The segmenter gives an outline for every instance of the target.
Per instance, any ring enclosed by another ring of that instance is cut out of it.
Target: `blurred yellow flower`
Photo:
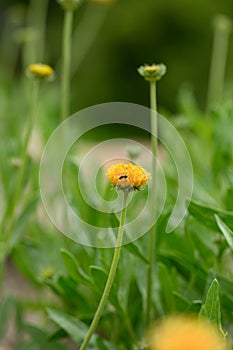
[[[139,166],[134,165],[130,163],[126,164],[124,163],[117,163],[119,164],[113,165],[107,170],[107,176],[109,177],[109,181],[120,190],[127,191],[140,190],[140,187],[147,184],[150,175],[146,170]]]
[[[41,276],[43,279],[49,279],[53,278],[54,274],[54,269],[51,267],[47,267],[46,269],[42,271]]]
[[[173,316],[163,321],[153,329],[149,336],[150,348],[152,350],[227,350],[229,349],[223,337],[219,335],[215,327],[208,322],[202,319],[194,318],[186,316]]]
[[[39,63],[35,63],[28,66],[28,73],[35,78],[45,79],[46,78],[52,78],[54,75],[54,71],[52,67],[46,64]]]

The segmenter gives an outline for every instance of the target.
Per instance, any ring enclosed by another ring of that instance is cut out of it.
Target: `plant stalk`
[[[216,19],[215,22],[214,37],[211,62],[210,69],[208,86],[207,97],[207,111],[208,111],[212,103],[216,103],[221,102],[223,95],[226,65],[228,48],[229,44],[229,38],[232,26],[228,17],[219,15]]]
[[[33,82],[30,111],[29,114],[29,118],[26,132],[22,147],[22,153],[21,158],[22,162],[20,166],[17,180],[16,187],[12,200],[9,202],[2,220],[0,236],[0,285],[2,281],[4,269],[4,262],[9,250],[9,243],[14,226],[15,217],[15,213],[20,194],[21,194],[27,163],[27,154],[28,146],[30,139],[36,116],[36,112],[38,99],[39,87],[40,82],[37,78]]]
[[[152,276],[153,272],[154,252],[155,239],[156,229],[154,222],[155,222],[156,208],[156,161],[158,144],[157,137],[158,128],[157,123],[157,112],[156,89],[156,81],[150,81],[150,98],[151,120],[151,139],[152,157],[153,155],[152,164],[152,178],[151,201],[151,228],[149,234],[149,242],[148,259],[147,282],[147,295],[146,316],[147,324],[150,324],[151,317],[152,301]]]
[[[71,57],[72,37],[73,15],[74,10],[65,10],[64,18],[63,35],[63,41],[62,54],[63,60],[62,67],[61,90],[62,95],[61,100],[62,105],[61,106],[61,117],[63,122],[69,115],[70,111],[70,96],[71,74]]]
[[[21,157],[22,163],[19,169],[19,173],[17,181],[16,187],[13,198],[12,203],[9,209],[8,215],[10,222],[9,220],[9,225],[6,232],[7,232],[7,240],[9,239],[14,223],[15,212],[20,193],[22,189],[25,172],[27,164],[27,155],[28,147],[32,132],[36,117],[36,113],[38,101],[39,87],[40,83],[39,79],[35,79],[33,82],[32,92],[31,99],[31,104],[28,124],[22,148],[22,153]]]
[[[118,265],[123,237],[125,220],[126,214],[127,204],[128,192],[124,191],[126,192],[123,192],[123,202],[121,215],[120,222],[117,239],[116,245],[112,262],[108,277],[102,296],[95,314],[87,334],[80,348],[80,350],[85,350],[97,326],[108,299],[109,294],[115,277],[116,271]]]

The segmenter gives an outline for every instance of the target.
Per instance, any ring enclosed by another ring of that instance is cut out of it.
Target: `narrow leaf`
[[[215,215],[215,217],[217,224],[219,228],[223,234],[230,248],[233,250],[233,231],[222,221],[218,215]]]
[[[47,312],[51,320],[52,320],[64,330],[66,331],[76,344],[80,345],[82,342],[88,330],[88,327],[82,322],[77,318],[73,316],[71,316],[60,311],[48,308]],[[89,344],[93,344],[94,338],[95,340],[95,334]]]
[[[220,309],[219,292],[219,287],[218,280],[214,279],[208,290],[206,299],[205,303],[202,307],[200,313],[201,316],[203,316],[207,317],[210,321],[211,322],[215,324],[221,329],[221,313]]]
[[[60,251],[63,259],[64,264],[66,268],[67,274],[73,279],[88,286],[92,285],[91,284],[90,278],[86,275],[84,271],[83,272],[79,266],[78,267],[77,261],[73,254],[68,251],[67,250],[62,248]]]
[[[88,326],[77,318],[73,316],[71,316],[60,311],[49,308],[48,307],[47,312],[51,320],[52,320],[68,334],[73,340],[76,344],[80,346],[84,339],[88,331]],[[102,349],[116,350],[118,349],[114,345],[107,341],[102,339],[94,333],[88,345],[88,349],[97,349],[97,345],[99,349],[103,350]]]
[[[10,316],[10,315],[14,308],[15,302],[11,296],[10,296],[3,300],[3,301],[0,306],[0,340],[4,337],[7,325],[8,325],[8,320]]]
[[[233,229],[233,214],[230,212],[211,207],[194,201],[191,201],[188,209],[189,213],[197,219],[195,220],[197,220],[202,223],[206,226],[218,232],[219,228],[216,222],[215,215],[217,215],[228,225],[230,229]]]
[[[132,254],[140,259],[145,263],[148,264],[148,260],[145,256],[144,254],[139,247],[136,242],[132,243],[131,243],[124,246],[125,250],[126,249]]]

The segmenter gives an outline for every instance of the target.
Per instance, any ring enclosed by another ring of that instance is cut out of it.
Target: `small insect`
[[[132,186],[132,185],[128,179],[128,176],[124,174],[123,174],[119,176],[119,181],[117,185],[117,188],[122,190],[129,191],[129,192],[135,190],[141,190],[138,187],[134,186]]]
[[[120,175],[119,178],[119,180],[126,179],[129,177],[126,175]]]

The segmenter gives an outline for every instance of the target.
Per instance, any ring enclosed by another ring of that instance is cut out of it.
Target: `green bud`
[[[83,0],[57,0],[58,3],[62,6],[64,10],[68,10],[72,11],[76,9],[81,2]]]
[[[142,149],[140,146],[131,145],[127,145],[125,148],[125,152],[126,151],[128,156],[131,160],[135,160],[136,159],[141,155]]]
[[[214,27],[215,28],[220,31],[230,33],[232,29],[232,20],[228,16],[220,14],[218,14],[214,19],[213,23]]]
[[[22,28],[18,29],[13,33],[13,37],[16,42],[22,44],[28,44],[26,43],[36,42],[39,37],[39,33],[35,28],[31,27],[25,27],[27,28]]]
[[[148,81],[152,82],[160,80],[162,76],[166,73],[166,66],[163,64],[157,64],[147,65],[148,64],[141,66],[138,69],[139,74],[144,77],[145,80]]]

